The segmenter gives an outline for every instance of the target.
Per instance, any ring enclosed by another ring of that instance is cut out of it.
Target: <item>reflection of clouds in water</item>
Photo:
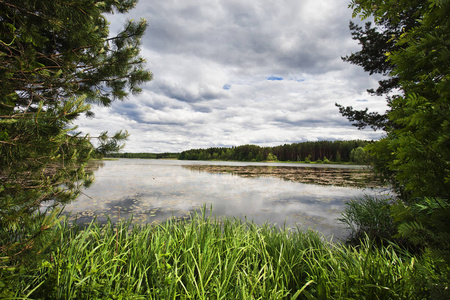
[[[326,234],[342,235],[342,229],[335,220],[343,209],[345,200],[360,196],[365,193],[372,194],[378,191],[377,189],[369,190],[332,186],[322,186],[283,180],[275,177],[246,177],[234,176],[229,173],[207,173],[180,167],[179,161],[147,160],[123,160],[105,161],[104,166],[95,173],[96,181],[92,187],[84,191],[89,197],[83,195],[66,207],[66,211],[79,216],[80,221],[87,220],[95,214],[106,220],[105,214],[113,220],[118,218],[120,207],[120,218],[126,218],[133,215],[133,220],[139,223],[162,221],[171,217],[185,217],[194,211],[198,211],[204,205],[213,207],[213,215],[231,217],[246,218],[260,224],[267,222],[274,224],[292,226],[312,227],[322,231]],[[92,212],[87,215],[86,211]]]

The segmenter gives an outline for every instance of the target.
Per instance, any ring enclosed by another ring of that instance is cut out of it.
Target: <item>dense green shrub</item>
[[[425,197],[416,199],[415,203],[409,204],[400,202],[392,206],[391,210],[393,214],[394,220],[398,227],[398,235],[396,236],[407,240],[417,247],[423,248],[427,248],[427,253],[436,259],[445,261],[450,266],[450,228],[448,224],[450,213],[450,206],[446,200],[438,198],[432,198]]]

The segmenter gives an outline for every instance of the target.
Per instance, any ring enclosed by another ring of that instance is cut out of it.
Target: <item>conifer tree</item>
[[[373,16],[376,22],[387,18],[391,24],[401,24],[405,11],[415,10],[416,25],[404,30],[401,35],[392,37],[396,47],[385,53],[386,61],[392,65],[391,75],[398,79],[398,86],[403,94],[392,99],[388,104],[390,109],[387,116],[392,126],[388,127],[384,138],[368,147],[377,170],[389,177],[399,193],[400,202],[392,208],[398,225],[399,235],[417,245],[425,246],[433,256],[444,259],[450,265],[450,228],[447,224],[450,214],[450,81],[450,0],[440,0],[390,1],[386,0],[357,0],[350,2],[355,14],[364,17]]]
[[[368,89],[369,94],[380,96],[385,95],[389,104],[397,96],[390,96],[389,93],[393,91],[398,92],[400,87],[399,82],[399,77],[393,74],[395,66],[392,62],[386,60],[386,53],[396,51],[404,48],[404,45],[397,43],[397,39],[405,32],[418,25],[418,21],[422,12],[423,5],[422,0],[414,0],[400,10],[396,10],[398,14],[398,18],[392,18],[387,15],[378,15],[375,24],[371,22],[366,22],[364,28],[351,21],[349,27],[353,39],[358,41],[361,46],[361,50],[341,58],[342,60],[359,66],[371,75],[378,74],[385,76],[384,79],[380,80],[376,89]],[[336,103],[340,113],[348,119],[352,124],[360,129],[367,127],[377,130],[385,130],[389,127],[398,126],[390,121],[388,117],[389,109],[386,113],[370,112],[368,108],[361,110],[356,110],[351,106],[345,107]],[[356,5],[352,3],[355,9]]]
[[[448,43],[450,30],[448,16],[450,8],[450,1],[431,0],[411,1],[401,1],[394,7],[390,1],[374,0],[353,1],[352,5],[355,14],[360,14],[364,17],[372,15],[376,22],[382,20],[389,19],[391,24],[399,24],[403,22],[404,11],[416,10],[416,25],[404,31],[402,35],[391,37],[397,46],[390,51],[385,53],[386,61],[392,65],[390,75],[396,78],[402,94],[392,99],[388,104],[390,109],[388,117],[393,126],[387,128],[387,137],[374,146],[375,152],[383,161],[383,165],[392,172],[400,188],[411,198],[428,196],[433,197],[440,197],[448,199],[450,195],[449,162],[449,121],[449,72],[450,68],[449,61],[450,52]]]
[[[145,61],[139,54],[140,41],[147,26],[145,20],[127,21],[123,30],[113,37],[109,35],[109,25],[105,15],[117,12],[123,14],[135,6],[136,0],[64,0],[60,1],[46,0],[0,0],[0,220],[0,269],[19,265],[33,254],[42,253],[44,246],[44,232],[57,221],[57,208],[75,199],[81,187],[89,185],[93,180],[85,166],[92,156],[116,150],[121,146],[120,141],[127,137],[127,132],[120,132],[109,138],[105,132],[99,138],[99,147],[95,148],[91,142],[91,137],[76,131],[73,121],[82,114],[93,115],[90,111],[91,104],[109,105],[113,100],[122,100],[130,93],[139,93],[141,84],[151,79],[151,73],[145,69]],[[36,261],[34,257],[27,261]]]

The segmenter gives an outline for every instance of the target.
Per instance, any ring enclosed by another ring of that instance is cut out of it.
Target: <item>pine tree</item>
[[[405,32],[418,25],[418,21],[421,15],[423,7],[423,0],[415,0],[411,1],[401,9],[396,11],[398,15],[394,18],[389,14],[378,15],[374,25],[372,22],[366,22],[364,28],[350,21],[349,27],[353,39],[358,41],[361,46],[361,50],[341,58],[342,60],[359,66],[371,75],[376,74],[385,75],[384,79],[379,81],[377,89],[368,89],[369,94],[380,96],[385,95],[388,103],[394,100],[396,96],[389,96],[390,91],[396,91],[400,88],[399,77],[393,74],[396,65],[386,59],[386,53],[403,49],[404,45],[397,43],[397,39]],[[361,129],[369,127],[375,130],[384,130],[394,126],[399,126],[390,121],[388,116],[389,110],[385,113],[369,112],[368,108],[361,110],[356,110],[351,106],[345,107],[336,103],[340,113],[348,119],[355,126]],[[355,9],[354,18],[359,8],[353,0],[351,6]]]
[[[145,60],[139,56],[139,46],[146,27],[145,20],[127,22],[123,30],[115,37],[109,37],[108,22],[104,14],[118,12],[123,14],[135,6],[136,0],[108,0],[104,1],[86,0],[57,1],[49,0],[34,1],[28,0],[0,0],[0,142],[0,268],[17,266],[26,261],[37,261],[30,254],[43,253],[46,230],[56,223],[58,208],[76,198],[81,187],[89,185],[93,179],[85,167],[92,156],[119,149],[120,141],[127,137],[127,133],[119,132],[110,139],[105,132],[99,138],[100,145],[97,149],[92,145],[90,136],[78,133],[72,122],[83,113],[91,117],[90,104],[109,105],[112,101],[124,99],[128,93],[139,93],[141,84],[151,79],[151,73],[145,69]]]

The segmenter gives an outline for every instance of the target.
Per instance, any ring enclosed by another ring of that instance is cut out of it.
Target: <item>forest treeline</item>
[[[105,155],[105,157],[110,158],[132,158],[153,159],[177,159],[179,155],[179,153],[167,153],[169,152],[163,153],[127,153],[129,152],[124,153],[120,153],[116,152],[118,153],[109,153]]]
[[[228,148],[226,147],[216,147],[204,149],[193,149],[181,152],[178,159],[183,160],[219,160],[242,161],[303,161],[308,162],[315,161],[354,162],[363,163],[365,155],[363,147],[372,142],[365,140],[350,140],[348,141],[327,141],[305,142],[288,144],[272,147],[262,147],[255,145],[245,145]]]

